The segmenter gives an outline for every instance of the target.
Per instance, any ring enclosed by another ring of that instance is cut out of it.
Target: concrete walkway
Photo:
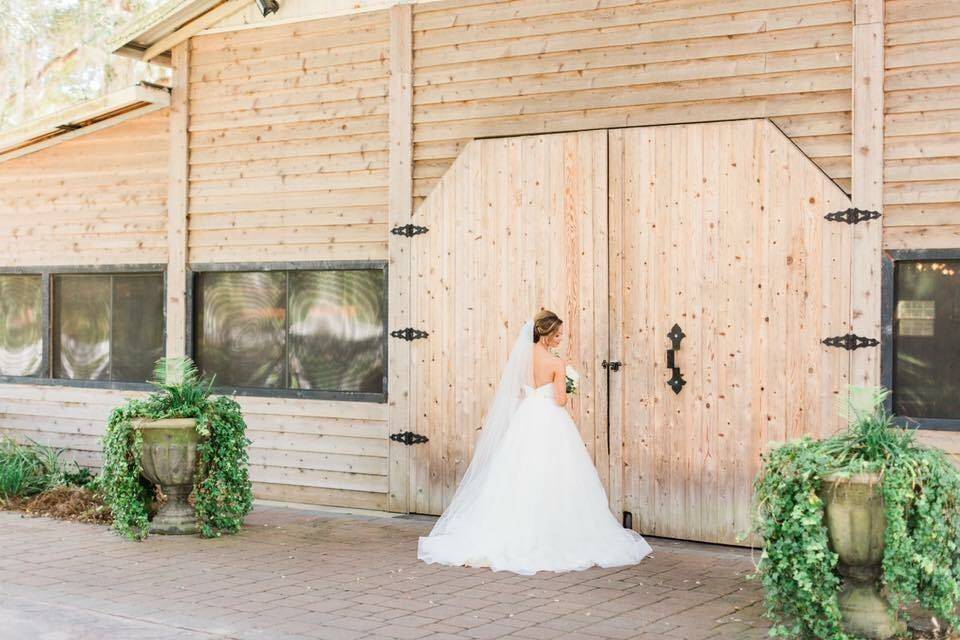
[[[105,639],[168,640],[258,639],[271,640],[388,638],[392,639],[593,638],[652,640],[748,639],[765,637],[767,627],[760,617],[761,585],[744,577],[753,569],[749,550],[652,539],[655,554],[636,567],[523,577],[484,570],[427,566],[416,560],[417,537],[430,530],[430,519],[361,516],[258,506],[240,535],[213,540],[153,536],[143,543],[128,542],[107,528],[0,513],[0,639],[72,640]]]

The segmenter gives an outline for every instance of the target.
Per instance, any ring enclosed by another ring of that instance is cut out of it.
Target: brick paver
[[[654,554],[635,567],[525,577],[479,569],[427,566],[416,560],[417,537],[430,530],[429,519],[351,515],[257,506],[242,534],[214,540],[153,536],[143,543],[128,542],[102,527],[0,513],[0,638],[99,639],[117,638],[206,640],[397,639],[593,639],[744,640],[765,637],[767,627],[760,617],[761,587],[745,577],[753,569],[749,550],[653,539]]]

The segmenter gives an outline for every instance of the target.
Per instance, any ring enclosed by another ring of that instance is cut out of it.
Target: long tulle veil
[[[522,398],[524,385],[532,386],[533,322],[528,320],[522,327],[511,352],[489,410],[484,420],[482,430],[476,444],[472,459],[464,476],[449,505],[431,532],[431,536],[443,535],[451,530],[474,502],[485,481],[491,460],[509,427],[512,418]]]

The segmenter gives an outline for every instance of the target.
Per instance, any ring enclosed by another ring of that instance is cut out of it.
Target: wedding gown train
[[[523,384],[523,398],[516,407],[502,436],[485,466],[481,481],[474,483],[469,500],[459,499],[454,518],[440,521],[430,536],[420,538],[418,555],[424,562],[458,566],[464,565],[531,575],[539,571],[565,571],[586,569],[592,566],[611,567],[635,564],[652,550],[640,535],[621,526],[609,509],[607,497],[592,461],[575,424],[566,410],[555,403],[552,383],[535,389]]]

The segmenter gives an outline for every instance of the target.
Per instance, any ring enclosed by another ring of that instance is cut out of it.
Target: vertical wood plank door
[[[550,308],[563,318],[567,334],[560,351],[582,375],[580,394],[572,402],[571,411],[599,468],[608,474],[606,372],[599,364],[608,354],[607,132],[598,131],[472,141],[414,215],[413,223],[427,227],[429,231],[412,239],[411,326],[428,332],[430,337],[413,341],[410,387],[413,418],[410,430],[429,438],[429,442],[410,446],[409,512],[439,515],[448,504],[467,467],[480,428],[511,347],[523,323],[541,308]]]
[[[625,365],[610,377],[611,503],[616,511],[630,511],[636,529],[651,535],[733,544],[750,543],[752,488],[762,454],[772,444],[805,435],[824,436],[842,426],[837,410],[846,390],[850,368],[850,352],[822,344],[821,339],[850,331],[850,225],[823,219],[828,212],[849,208],[849,198],[773,125],[765,120],[610,130],[609,147],[609,197],[611,356]],[[676,323],[685,335],[672,357],[686,383],[677,394],[668,385],[667,351],[672,345],[668,335]]]

